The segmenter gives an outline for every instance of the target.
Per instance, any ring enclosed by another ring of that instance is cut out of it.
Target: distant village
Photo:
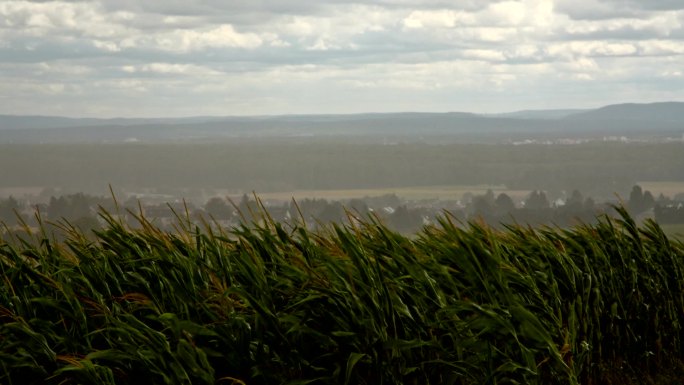
[[[269,220],[292,224],[302,224],[312,229],[325,227],[332,223],[347,224],[361,221],[376,220],[403,234],[415,233],[425,226],[436,224],[442,217],[465,225],[473,221],[486,223],[494,227],[516,224],[536,226],[544,225],[562,228],[583,223],[594,223],[600,215],[615,215],[615,205],[623,205],[639,221],[653,219],[662,224],[684,224],[684,192],[671,196],[656,196],[636,185],[626,201],[598,202],[576,190],[559,197],[549,198],[546,192],[538,190],[532,191],[523,199],[515,200],[505,193],[494,193],[491,189],[480,195],[468,193],[452,200],[407,200],[393,194],[343,200],[305,199],[298,201],[260,200],[256,195],[243,194],[239,199],[217,196],[209,198],[202,204],[171,197],[129,194],[124,200],[108,197],[77,193],[47,197],[45,193],[38,196],[8,197],[0,199],[0,220],[4,225],[0,231],[6,235],[10,233],[17,235],[47,226],[55,230],[55,236],[59,237],[59,230],[74,227],[86,233],[106,226],[107,217],[124,223],[134,228],[146,221],[163,230],[171,231],[181,222],[228,229]]]

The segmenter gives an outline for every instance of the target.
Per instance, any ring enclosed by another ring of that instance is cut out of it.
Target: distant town
[[[651,192],[635,185],[626,200],[597,201],[577,190],[552,196],[541,190],[534,190],[522,197],[519,193],[512,196],[504,192],[495,193],[491,188],[480,194],[467,192],[453,199],[406,199],[394,194],[389,194],[342,199],[307,198],[299,200],[261,199],[255,193],[232,197],[214,196],[203,202],[183,199],[159,194],[130,193],[123,196],[97,196],[80,193],[61,195],[50,195],[55,191],[47,190],[37,195],[11,196],[0,200],[0,219],[5,225],[2,231],[17,236],[28,231],[36,231],[40,225],[52,227],[57,237],[61,226],[74,226],[87,233],[105,226],[107,217],[115,218],[134,228],[141,226],[141,221],[148,221],[162,230],[173,231],[180,221],[228,229],[238,226],[258,223],[266,219],[284,223],[303,223],[311,229],[319,229],[333,223],[349,225],[359,221],[379,220],[390,228],[405,234],[417,233],[422,227],[435,224],[441,219],[448,218],[465,225],[470,222],[483,222],[494,227],[516,224],[538,226],[568,227],[573,225],[594,223],[600,215],[615,215],[615,207],[622,205],[639,221],[654,219],[666,228],[670,225],[684,225],[684,193],[654,196]]]

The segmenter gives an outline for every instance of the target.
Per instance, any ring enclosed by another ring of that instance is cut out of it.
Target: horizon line
[[[287,113],[231,115],[196,115],[170,116],[112,116],[104,117],[65,115],[21,114],[16,114],[0,113],[1,117],[45,118],[58,118],[80,120],[92,119],[93,120],[133,120],[186,119],[211,119],[234,118],[262,118],[324,116],[345,116],[368,115],[397,114],[467,114],[483,116],[492,116],[531,112],[568,111],[589,111],[604,108],[609,106],[628,105],[646,105],[676,103],[684,103],[684,101],[670,100],[665,101],[651,102],[625,102],[605,104],[595,107],[582,108],[576,107],[550,108],[534,108],[513,110],[509,110],[498,112],[476,112],[459,110],[439,111],[404,110],[392,111],[379,111],[324,113],[302,112],[304,113]]]

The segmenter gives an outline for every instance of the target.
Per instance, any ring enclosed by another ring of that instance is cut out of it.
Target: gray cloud
[[[401,0],[363,1],[274,1],[170,0],[30,1],[12,0],[0,2],[0,94],[3,100],[0,113],[31,113],[77,115],[175,115],[341,112],[403,110],[460,110],[493,111],[518,108],[583,107],[616,102],[676,98],[684,89],[684,78],[679,67],[684,55],[684,5],[679,1],[576,0],[462,1],[415,1]]]
[[[677,0],[651,0],[647,1],[635,0],[619,1],[613,0],[614,3],[626,2],[630,7],[638,9],[653,10],[680,10],[684,9],[684,5],[681,1]]]

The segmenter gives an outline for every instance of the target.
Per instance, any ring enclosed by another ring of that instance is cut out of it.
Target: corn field
[[[283,225],[268,219],[229,230],[218,230],[210,223],[198,227],[180,217],[176,232],[163,232],[141,216],[139,228],[130,228],[108,213],[100,213],[108,225],[93,234],[85,234],[63,222],[67,240],[58,242],[41,230],[26,238],[0,240],[0,384],[567,384],[627,383],[651,378],[665,370],[680,370],[683,349],[684,283],[684,244],[667,238],[654,221],[640,227],[619,207],[620,216],[568,229],[510,226],[498,231],[479,223],[460,224],[445,214],[438,223],[409,238],[391,231],[374,218],[310,232],[305,225]]]

